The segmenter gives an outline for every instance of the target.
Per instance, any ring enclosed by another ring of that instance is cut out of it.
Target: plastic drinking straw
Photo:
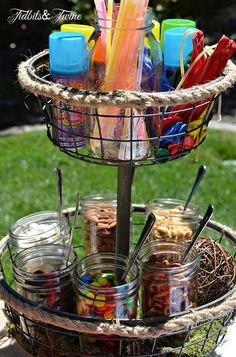
[[[107,17],[106,11],[106,7],[105,0],[94,0],[98,15],[99,20],[99,24],[101,28],[101,31],[102,43],[104,51],[106,51],[106,15]]]
[[[127,160],[131,159],[131,153],[133,158],[138,158],[144,157],[148,153],[149,145],[146,140],[148,137],[145,124],[144,119],[141,115],[141,111],[133,110],[134,117],[130,117],[130,119],[124,121],[124,124],[122,136],[123,139],[127,139],[127,142],[122,142],[120,146],[119,159]],[[126,64],[123,64],[122,68],[131,68],[130,73],[129,83],[127,83],[126,89],[134,89],[139,90],[141,85],[143,64],[144,58],[144,39],[145,35],[143,30],[135,30],[138,34],[133,42],[132,50],[130,49],[134,54],[133,56],[129,56],[132,62]],[[138,24],[138,28],[142,28],[144,24],[145,10],[146,12],[148,2],[149,1],[145,0],[145,3],[140,1],[139,5],[138,10],[140,20],[140,24]],[[134,121],[133,122],[133,129],[131,133],[130,126],[130,120]],[[127,75],[124,73],[119,73],[120,78]],[[132,154],[131,151],[131,146],[132,144]],[[140,155],[137,157],[137,152]],[[138,70],[137,67],[137,62],[138,64]],[[134,141],[131,143],[130,140]]]
[[[133,0],[121,0],[120,7],[117,19],[109,58],[106,71],[106,76],[103,90],[108,91],[116,89],[132,90],[136,88],[137,78],[137,66],[138,52],[141,34],[141,30],[137,30],[137,23],[136,19],[140,19],[140,23],[146,14],[148,4],[148,0],[143,0],[139,1]],[[113,138],[117,123],[119,119],[115,117],[119,112],[119,108],[112,108],[109,111],[110,115],[114,116],[114,119],[109,120],[100,118],[100,123],[102,136],[108,138]],[[125,127],[124,130],[128,140],[130,139],[129,128]],[[108,113],[107,107],[106,109],[100,109],[98,114]],[[93,136],[99,137],[97,125],[95,126],[94,135]],[[96,142],[92,143],[96,146]]]
[[[124,76],[122,78],[118,76],[118,68],[121,61],[121,57],[124,52],[130,55],[127,57],[132,57],[128,49],[129,43],[127,43],[127,32],[134,26],[133,21],[129,21],[131,16],[137,19],[137,10],[139,3],[135,0],[121,0],[120,6],[115,28],[111,49],[111,52],[108,63],[107,68],[105,81],[103,89],[106,91],[109,91],[115,89],[126,89],[124,85],[123,78],[128,79]],[[112,108],[109,110],[109,114],[114,115],[114,119],[108,120],[108,118],[105,119],[99,118],[101,128],[102,136],[108,138],[113,138],[113,134],[118,120],[115,116],[119,113],[119,108]],[[108,112],[107,108],[105,109],[100,109],[98,114],[107,114]],[[96,125],[93,136],[99,137],[98,133],[98,128]],[[96,145],[96,143],[93,139],[93,144]],[[122,30],[125,28],[127,30]]]
[[[113,0],[108,0],[107,20],[106,40],[106,64],[108,64],[108,62],[110,54],[111,49],[112,31],[112,23],[113,5]]]
[[[105,90],[120,89],[132,89],[127,87],[128,80],[130,77],[130,68],[133,63],[135,55],[134,50],[134,46],[137,45],[137,39],[140,35],[139,31],[131,31],[135,29],[135,21],[130,21],[130,15],[134,19],[140,18],[140,3],[135,0],[122,0],[120,5],[120,9],[117,20],[111,51],[111,55],[108,63],[107,72],[105,83]],[[126,61],[122,61],[122,56],[126,53],[125,60]],[[119,65],[123,66],[122,67],[122,71],[119,71]],[[121,31],[120,28],[126,29]],[[125,79],[125,86],[123,80]],[[112,80],[113,83],[109,82]]]
[[[143,27],[143,20],[146,14],[148,1],[146,0],[142,0],[136,4],[136,12],[135,19],[138,19],[138,22],[132,21],[132,31],[128,31],[128,37],[126,41],[127,48],[124,48],[123,51],[124,59],[120,63],[120,67],[117,73],[117,78],[127,78],[126,87],[121,89],[127,89],[129,90],[136,89],[137,71],[137,66],[139,51],[138,53],[139,48],[140,40],[143,34],[143,30],[139,30]],[[126,54],[129,53],[129,56]],[[144,38],[143,41],[144,43]],[[142,62],[141,65],[142,67]]]
[[[197,32],[198,30],[189,29],[185,31],[182,43],[180,49],[180,67],[181,77],[182,79],[185,73],[184,64],[184,47],[186,39],[193,33]]]

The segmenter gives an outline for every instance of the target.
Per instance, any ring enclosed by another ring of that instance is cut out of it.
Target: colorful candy
[[[105,274],[100,275],[85,274],[80,278],[85,284],[79,290],[77,297],[77,311],[79,315],[84,316],[97,317],[109,319],[118,318],[134,318],[136,315],[137,301],[138,295],[135,291],[135,295],[130,297],[124,292],[127,291],[127,285],[126,281],[122,281],[120,278],[113,274]]]

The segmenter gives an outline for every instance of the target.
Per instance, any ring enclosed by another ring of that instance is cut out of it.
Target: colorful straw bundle
[[[106,38],[106,44],[102,47],[106,48],[106,74],[103,87],[103,91],[110,91],[119,89],[128,90],[141,90],[141,85],[144,54],[144,40],[145,34],[143,28],[149,0],[121,0],[118,14],[116,19],[112,19],[113,1],[108,0],[108,9],[106,17],[106,35],[101,37],[103,42]],[[148,152],[149,148],[148,136],[145,124],[141,111],[129,109],[123,110],[114,107],[110,108],[99,109],[98,116],[98,120],[95,124],[92,136],[99,139],[100,135],[103,139],[116,140],[117,146],[111,141],[103,141],[103,147],[105,155],[107,150],[111,159],[127,160],[131,159],[143,159]],[[91,150],[95,152],[101,147],[101,140],[91,139]],[[102,8],[99,0],[95,1],[98,12]],[[122,112],[125,118],[120,117]],[[131,151],[131,140],[132,142],[132,154]],[[100,1],[104,3],[104,0]]]

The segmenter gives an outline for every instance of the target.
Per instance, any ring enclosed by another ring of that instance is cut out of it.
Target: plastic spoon
[[[155,215],[152,213],[150,213],[143,228],[143,230],[137,243],[134,251],[130,259],[127,267],[125,271],[122,276],[122,280],[125,280],[128,274],[138,255],[142,247],[152,228],[155,223],[156,219]]]
[[[212,215],[214,211],[214,207],[211,205],[209,205],[207,210],[203,218],[200,223],[198,228],[196,232],[193,236],[191,241],[184,254],[181,260],[181,264],[183,264],[187,257],[190,251],[200,235],[203,230],[206,226],[212,216]]]
[[[185,212],[191,200],[193,195],[198,187],[206,171],[206,166],[202,165],[201,165],[198,171],[197,176],[195,180],[194,184],[184,207],[184,210]]]
[[[71,251],[72,244],[75,230],[76,220],[78,215],[80,204],[80,196],[78,192],[77,195],[77,201],[75,211],[74,217],[72,225],[70,237],[69,242],[69,249],[67,258],[66,263],[66,267],[68,264]]]

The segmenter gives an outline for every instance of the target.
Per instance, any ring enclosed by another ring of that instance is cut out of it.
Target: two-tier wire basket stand
[[[51,82],[48,66],[48,51],[46,50],[21,64],[19,68],[19,80],[23,88],[35,94],[42,109],[49,139],[64,152],[70,156],[87,162],[118,167],[117,182],[117,222],[116,253],[128,256],[131,242],[130,232],[131,200],[131,191],[135,169],[140,166],[160,164],[183,157],[202,144],[206,137],[208,125],[212,117],[212,110],[217,97],[224,91],[233,86],[236,81],[236,68],[230,61],[223,76],[203,85],[173,92],[163,93],[147,93],[116,91],[107,93],[73,89]],[[236,290],[235,286],[223,297],[207,305],[167,318],[160,318],[114,321],[91,318],[82,318],[76,315],[56,311],[37,305],[16,293],[11,287],[11,281],[6,273],[11,260],[6,251],[7,243],[2,246],[2,257],[1,262],[3,275],[0,287],[0,297],[6,302],[6,313],[11,324],[12,334],[33,356],[74,356],[207,356],[222,340],[226,332],[226,328],[234,315],[236,300]],[[228,228],[212,222],[207,226],[215,239],[230,250],[233,260],[236,261],[236,235]],[[101,121],[114,121],[126,126],[126,133],[111,139],[103,134]],[[176,116],[180,117],[183,113],[185,117],[185,129],[176,134],[166,136],[163,126],[167,120],[176,120]],[[79,139],[70,118],[73,113],[81,115],[86,129]],[[56,122],[53,114],[55,110],[60,110],[66,114],[68,128],[66,132],[61,122]],[[105,108],[115,107],[120,108],[119,115],[100,115],[99,111],[100,107]],[[137,127],[147,130],[145,138],[137,139],[136,134]],[[134,206],[136,211],[145,213],[145,206]],[[70,141],[70,146],[59,139],[60,135]],[[196,113],[201,113],[201,120],[194,120]],[[171,150],[166,150],[162,143],[170,144]],[[86,145],[81,146],[81,138]],[[26,328],[22,329],[22,320]],[[34,334],[30,333],[34,325]],[[98,149],[94,150],[94,142]],[[96,124],[97,130],[93,131]]]

